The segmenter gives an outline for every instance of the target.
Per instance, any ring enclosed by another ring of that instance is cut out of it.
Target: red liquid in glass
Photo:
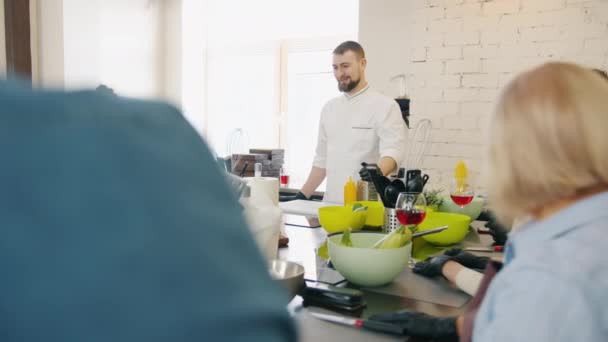
[[[451,197],[454,203],[462,207],[468,204],[473,201],[474,196],[472,195],[451,195]]]
[[[397,218],[401,224],[406,225],[417,225],[421,223],[424,219],[426,215],[426,211],[422,211],[415,209],[410,211],[398,210],[396,212]]]
[[[281,175],[280,178],[280,184],[285,186],[288,185],[289,181],[289,175]]]

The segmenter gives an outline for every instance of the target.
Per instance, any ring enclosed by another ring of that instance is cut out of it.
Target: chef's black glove
[[[453,248],[445,251],[443,255],[450,256],[450,260],[457,262],[462,265],[466,267],[475,269],[479,269],[484,270],[487,264],[490,259],[488,257],[478,256],[471,253],[465,251],[459,248]]]
[[[362,181],[371,182],[372,182],[372,177],[370,173],[370,170],[365,167],[363,167],[359,170],[359,174]]]
[[[371,320],[379,321],[396,325],[402,328],[404,335],[418,337],[428,339],[451,340],[457,340],[458,338],[456,327],[456,317],[435,317],[423,313],[407,310],[401,310],[393,313],[383,313],[374,315],[369,318]]]
[[[447,261],[451,260],[451,256],[442,255],[437,256],[428,258],[424,261],[416,263],[413,269],[413,273],[419,274],[426,277],[434,277],[442,275],[442,269],[444,265]]]
[[[508,237],[508,229],[499,222],[494,215],[490,213],[489,217],[489,221],[484,226],[489,229],[489,234],[493,237],[494,243],[493,245],[503,246],[506,242]]]
[[[279,200],[280,202],[284,202],[296,200],[308,200],[308,199],[301,191],[297,193],[299,194],[293,195],[281,195],[279,196]]]

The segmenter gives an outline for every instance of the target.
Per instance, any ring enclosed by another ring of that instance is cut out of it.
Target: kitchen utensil
[[[454,244],[462,241],[467,234],[471,220],[468,216],[459,214],[436,212],[429,212],[424,221],[417,227],[419,232],[431,229],[438,226],[448,225],[448,229],[438,233],[424,236],[423,239],[432,244],[441,246]]]
[[[385,198],[387,203],[390,208],[395,208],[395,204],[397,200],[399,193],[406,191],[406,187],[402,180],[397,178],[398,179],[393,179],[389,185],[385,187]]]
[[[421,170],[417,169],[411,169],[406,172],[405,181],[405,192],[420,193],[423,191],[424,187],[429,180],[429,176],[425,174],[426,175],[421,175]]]
[[[239,173],[239,177],[243,177],[246,171],[248,164],[248,162],[245,162],[244,166],[241,172]]]
[[[421,166],[428,147],[428,143],[432,127],[432,122],[427,119],[421,119],[415,126],[410,134],[410,139],[408,139],[407,153],[405,159],[405,165],[406,169],[419,169]]]
[[[347,206],[327,206],[319,208],[318,211],[319,221],[322,227],[329,233],[343,232],[348,226],[354,230],[363,229],[367,216],[367,210],[363,211],[352,211],[352,205]]]
[[[379,173],[379,170],[377,164],[363,162],[361,165],[366,169],[379,196],[385,207],[387,207],[387,202],[384,195],[384,192],[387,185],[390,184],[390,180]]]
[[[321,313],[313,312],[309,312],[312,316],[322,320],[343,325],[366,329],[390,334],[399,335],[403,335],[403,329],[396,325],[384,322],[377,321],[364,319],[352,318],[337,315],[333,315]]]
[[[435,234],[445,230],[449,228],[447,225],[445,226],[443,226],[427,230],[419,232],[412,234],[412,239],[415,238],[421,237],[426,235]]]
[[[461,214],[466,215],[470,217],[472,221],[476,220],[480,215],[483,209],[485,202],[484,198],[478,197],[474,197],[472,201],[468,205],[461,207],[452,201],[451,197],[444,196],[441,204],[439,207],[439,212],[445,212]]]
[[[350,282],[362,286],[378,286],[389,283],[399,275],[406,267],[410,254],[412,244],[408,243],[404,246],[399,248],[383,249],[375,249],[371,247],[387,234],[365,231],[356,231],[351,233],[351,240],[354,247],[348,247],[340,244],[342,233],[332,234],[328,236],[328,245],[329,253],[333,265],[338,272]]]
[[[294,262],[284,260],[274,259],[269,263],[269,272],[272,278],[281,284],[288,292],[290,296],[290,300],[305,286],[304,277],[305,270],[303,266]]]

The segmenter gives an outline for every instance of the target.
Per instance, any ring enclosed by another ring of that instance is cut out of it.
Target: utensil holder
[[[396,229],[400,226],[400,222],[398,221],[395,208],[384,208],[384,223],[382,231],[384,233],[389,233]]]

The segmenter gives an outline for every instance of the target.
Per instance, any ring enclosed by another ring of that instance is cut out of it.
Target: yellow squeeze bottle
[[[467,175],[467,169],[466,165],[463,161],[459,161],[454,170],[454,176],[456,180],[456,184],[458,189],[462,189],[463,188],[466,181]]]
[[[349,177],[349,179],[344,186],[344,204],[346,205],[354,203],[356,200],[357,194],[357,190],[355,182],[352,179],[352,177]]]

